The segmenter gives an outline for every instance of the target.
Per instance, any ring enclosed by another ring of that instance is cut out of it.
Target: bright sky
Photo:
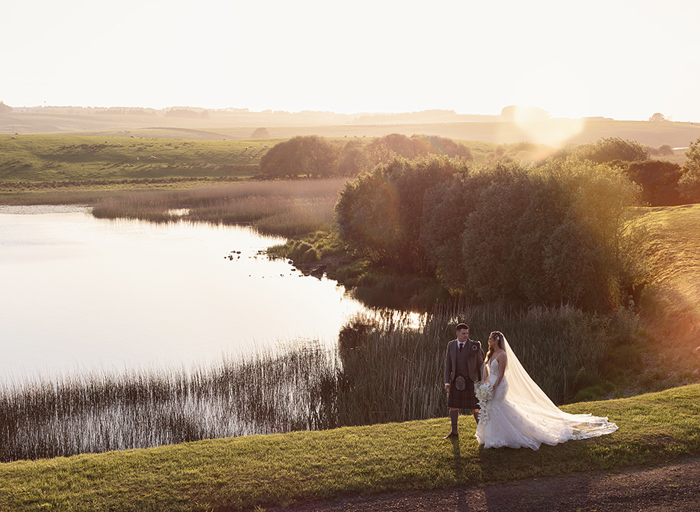
[[[599,116],[645,120],[657,111],[677,121],[700,121],[700,39],[697,32],[700,9],[699,0],[461,0],[353,0],[348,2],[304,0],[201,0],[184,2],[180,0],[0,0],[2,47],[0,62],[0,100],[11,106],[51,105],[236,108],[284,110],[323,110],[339,112],[405,112],[444,108],[464,114],[497,114],[507,105],[535,106],[549,111],[553,117]]]

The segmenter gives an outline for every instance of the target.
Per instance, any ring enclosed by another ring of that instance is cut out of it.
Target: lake
[[[185,367],[268,350],[279,350],[292,343],[303,343],[315,340],[330,347],[335,346],[339,329],[355,314],[366,309],[346,294],[344,288],[331,280],[300,275],[288,261],[270,260],[260,251],[284,239],[260,236],[249,228],[190,223],[177,220],[164,225],[132,220],[106,220],[93,218],[87,207],[0,207],[0,380],[12,380],[95,371],[106,372],[155,367]]]

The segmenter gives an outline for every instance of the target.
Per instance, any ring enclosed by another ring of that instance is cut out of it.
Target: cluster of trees
[[[209,119],[209,111],[205,110],[200,110],[198,111],[190,109],[178,109],[174,108],[169,110],[165,113],[165,117],[193,118],[194,119]]]
[[[260,171],[264,176],[282,178],[348,176],[356,176],[373,168],[379,164],[387,163],[396,156],[409,159],[429,155],[438,155],[472,161],[473,157],[468,147],[443,137],[422,135],[407,136],[399,134],[390,134],[367,143],[361,139],[352,139],[343,143],[336,143],[319,136],[298,136],[274,146],[260,159]]]
[[[5,102],[0,101],[0,115],[5,114],[12,112],[13,108],[5,104],[3,103]]]
[[[668,144],[662,145],[657,149],[644,146],[636,142],[617,138],[603,138],[595,143],[563,148],[548,159],[568,159],[585,160],[600,164],[605,164],[619,168],[629,179],[640,187],[640,197],[642,204],[653,206],[675,206],[700,199],[700,195],[694,196],[690,178],[683,178],[691,171],[693,158],[692,144],[688,156],[688,161],[684,167],[670,161],[650,159],[650,154],[661,156],[673,155],[673,150]]]
[[[463,161],[434,157],[409,160],[398,157],[383,165],[378,166],[371,172],[361,174],[353,182],[348,182],[340,193],[335,209],[335,214],[341,237],[346,245],[361,252],[365,257],[374,263],[389,266],[402,273],[424,275],[434,272],[429,255],[419,240],[422,224],[422,214],[426,192],[439,184],[451,180],[453,175],[469,171]]]
[[[638,187],[626,177],[620,168],[578,159],[554,159],[539,167],[497,162],[479,170],[470,169],[465,162],[433,157],[412,160],[395,159],[345,185],[336,207],[336,218],[343,241],[376,264],[390,265],[399,272],[436,275],[451,292],[485,302],[505,300],[510,302],[556,306],[565,303],[589,310],[608,310],[624,303],[630,292],[642,279],[626,213],[637,201]]]

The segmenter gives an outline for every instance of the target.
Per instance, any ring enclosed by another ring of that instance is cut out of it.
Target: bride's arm
[[[498,377],[496,381],[493,385],[494,391],[503,378],[507,365],[507,356],[505,352],[503,352],[497,358],[499,366],[499,373]]]
[[[484,384],[489,382],[489,375],[488,366],[485,361],[481,366],[481,380]]]

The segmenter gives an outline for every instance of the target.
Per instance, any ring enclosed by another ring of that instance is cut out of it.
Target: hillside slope
[[[698,337],[700,333],[700,204],[671,207],[640,208],[640,217],[649,234],[645,248],[647,256],[650,280],[642,299],[642,309],[647,320],[665,336],[664,344],[677,348],[693,350],[700,345]]]

